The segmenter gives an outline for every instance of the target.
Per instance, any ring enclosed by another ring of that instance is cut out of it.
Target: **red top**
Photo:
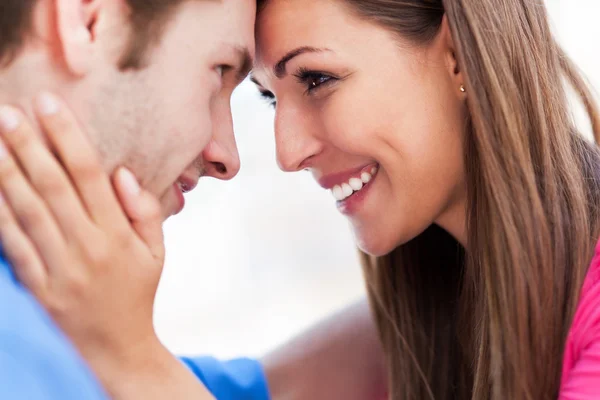
[[[559,400],[600,400],[600,242],[599,242],[584,284],[576,313],[566,343]]]

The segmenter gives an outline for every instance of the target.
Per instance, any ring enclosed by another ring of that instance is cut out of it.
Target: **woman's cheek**
[[[324,118],[323,123],[329,139],[334,146],[349,154],[363,155],[365,148],[368,148],[370,143],[374,139],[371,133],[373,129],[373,123],[368,116],[363,114],[361,110],[348,106],[342,102],[333,102],[322,109]]]

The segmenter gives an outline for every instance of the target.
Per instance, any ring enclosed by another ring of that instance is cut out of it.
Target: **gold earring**
[[[461,85],[460,87],[460,91],[464,93],[465,91],[466,93],[466,90],[464,86],[465,85]]]

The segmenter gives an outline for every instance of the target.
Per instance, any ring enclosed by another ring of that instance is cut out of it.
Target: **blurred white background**
[[[317,186],[309,173],[284,174],[276,167],[273,134],[273,111],[261,100],[250,83],[246,82],[236,91],[232,102],[235,127],[242,163],[240,175],[229,183],[205,179],[187,198],[187,206],[183,213],[169,221],[166,226],[167,262],[156,305],[156,325],[160,336],[170,349],[179,354],[211,354],[219,357],[260,356],[323,317],[363,295],[362,277],[351,235],[344,219],[336,210],[332,196]],[[595,87],[597,95],[600,87],[600,0],[546,0],[558,39]]]

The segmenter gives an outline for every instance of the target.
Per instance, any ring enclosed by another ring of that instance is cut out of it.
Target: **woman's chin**
[[[418,235],[411,232],[409,232],[405,229],[399,230],[391,229],[384,229],[387,227],[380,227],[380,229],[365,230],[363,225],[362,229],[357,229],[357,227],[353,230],[356,246],[363,252],[374,257],[381,257],[387,255],[403,244],[407,243]],[[415,232],[422,232],[420,230]]]
[[[376,235],[362,235],[355,231],[355,241],[358,248],[363,252],[371,256],[377,257],[381,257],[386,255],[393,251],[397,247],[397,243],[393,241],[386,240]]]

